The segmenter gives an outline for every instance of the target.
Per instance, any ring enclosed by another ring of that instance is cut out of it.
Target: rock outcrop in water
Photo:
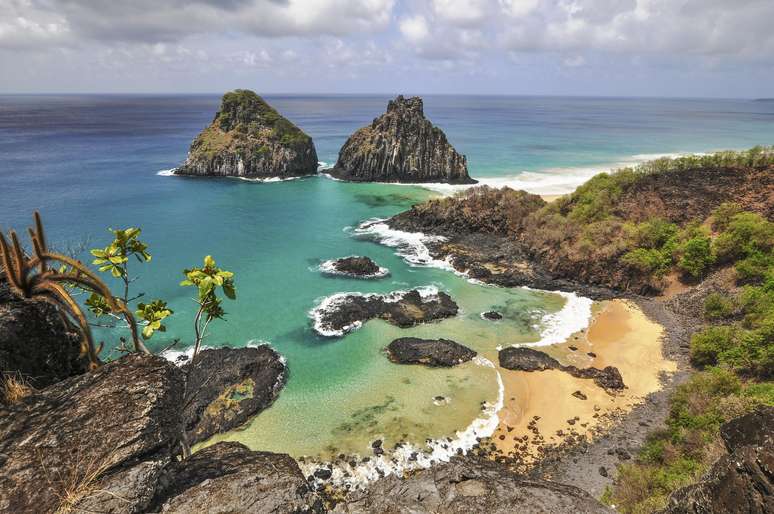
[[[398,338],[391,342],[386,349],[390,361],[400,364],[420,364],[430,367],[451,367],[471,360],[476,356],[476,352],[454,341],[443,339],[431,340],[412,337]]]
[[[411,327],[421,323],[438,320],[454,316],[458,313],[458,307],[448,294],[441,292],[425,294],[417,290],[394,292],[388,295],[344,293],[327,298],[311,312],[315,329],[320,335],[338,337],[361,326],[367,320],[380,318],[401,328]]]
[[[354,278],[370,279],[386,277],[389,273],[389,269],[378,266],[371,258],[364,256],[352,256],[324,262],[320,267],[321,271],[326,274],[347,276]]]
[[[203,350],[183,368],[188,374],[186,392],[187,396],[184,414],[188,443],[192,445],[205,440],[213,435],[231,430],[243,424],[251,417],[270,406],[278,396],[287,379],[287,368],[280,354],[268,346],[264,345],[256,348],[224,348]]]
[[[556,360],[543,352],[527,347],[510,347],[499,351],[499,359],[501,367],[511,370],[532,372],[556,369],[567,373],[577,378],[593,379],[596,384],[607,391],[620,391],[626,387],[618,369],[612,366],[608,366],[602,369],[592,367],[584,368],[579,368],[575,366],[564,366]]]
[[[424,117],[422,99],[418,97],[406,98],[400,96],[389,102],[386,113],[374,120],[372,124],[356,131],[340,150],[337,162],[330,172],[332,176],[345,180],[360,181],[419,183],[438,182],[457,184],[470,184],[475,182],[468,174],[466,158],[453,148],[442,131]]]
[[[224,95],[220,107],[212,123],[200,133],[191,145],[188,156],[184,164],[174,171],[179,175],[214,176],[230,176],[248,178],[289,178],[315,174],[318,166],[317,154],[311,138],[295,125],[281,115],[254,92],[247,90],[235,90]]]

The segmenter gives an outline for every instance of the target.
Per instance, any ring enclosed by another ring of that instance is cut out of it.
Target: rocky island
[[[447,140],[442,130],[435,126],[424,116],[422,99],[418,97],[406,98],[399,96],[388,103],[387,112],[374,120],[372,124],[356,131],[341,148],[336,164],[329,174],[338,179],[363,182],[386,182],[471,184],[476,182],[468,174],[466,157],[458,153]]]
[[[386,349],[390,361],[399,364],[420,364],[430,367],[449,367],[469,361],[476,356],[476,352],[454,341],[443,339],[431,340],[412,337],[404,337],[392,341]]]
[[[312,139],[299,128],[280,114],[252,90],[236,90],[223,95],[220,108],[212,123],[201,132],[192,143],[185,163],[173,172],[177,175],[206,176],[225,176],[255,179],[290,178],[316,174],[318,165],[318,158]]]
[[[323,262],[320,266],[320,271],[325,274],[330,275],[346,276],[351,278],[370,279],[383,278],[389,274],[389,269],[380,266],[367,256],[351,256]]]

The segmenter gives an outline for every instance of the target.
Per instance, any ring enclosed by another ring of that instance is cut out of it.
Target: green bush
[[[735,265],[736,272],[740,281],[745,283],[758,282],[762,281],[765,277],[770,269],[774,268],[774,252],[763,253],[765,252],[755,250],[749,253],[747,257],[738,261]]]
[[[712,216],[713,219],[712,224],[713,229],[721,231],[726,230],[733,216],[743,211],[739,204],[732,202],[724,202],[713,211]]]
[[[720,293],[715,292],[710,294],[705,298],[704,307],[705,318],[712,320],[724,319],[730,317],[734,312],[736,308],[735,303],[732,298]]]
[[[715,260],[711,250],[711,242],[710,238],[703,235],[698,235],[688,240],[682,245],[681,250],[682,255],[678,262],[678,267],[685,273],[694,278],[698,278],[702,277]]]
[[[774,223],[768,221],[758,214],[750,212],[742,212],[731,217],[726,230],[717,237],[713,243],[713,250],[720,262],[730,262],[747,257],[757,252],[770,253],[774,245]]]
[[[624,264],[644,274],[659,276],[664,274],[668,270],[672,263],[671,255],[665,255],[662,251],[654,249],[638,248],[625,253],[621,259]]]

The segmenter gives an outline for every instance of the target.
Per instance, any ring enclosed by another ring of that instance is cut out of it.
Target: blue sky
[[[243,86],[264,93],[424,93],[657,96],[774,97],[774,0],[761,0],[309,0],[0,0],[0,92],[219,92]]]

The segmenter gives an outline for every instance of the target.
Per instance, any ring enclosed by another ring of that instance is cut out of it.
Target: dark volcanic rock
[[[661,514],[762,514],[774,512],[774,426],[771,422],[774,415],[774,408],[767,407],[727,423],[721,427],[721,432],[727,447],[731,453],[720,458],[699,482],[675,491],[670,497],[669,505]]]
[[[264,344],[256,348],[230,348],[208,349],[201,351],[194,360],[182,367],[188,374],[186,389],[186,408],[183,414],[189,443],[192,445],[207,439],[216,433],[228,431],[237,427],[272,404],[285,384],[287,376],[287,369],[280,354]]]
[[[385,268],[380,267],[371,259],[364,256],[351,256],[330,261],[324,262],[319,269],[325,273],[349,276],[355,278],[364,278],[368,279],[375,278],[382,278],[390,272]]]
[[[587,368],[578,368],[574,366],[563,366],[556,360],[543,352],[527,347],[510,347],[499,351],[499,359],[501,367],[512,370],[521,371],[542,371],[550,369],[556,369],[568,373],[577,378],[593,379],[596,384],[609,392],[624,389],[625,385],[618,369],[611,366],[600,369],[591,367]]]
[[[330,297],[313,310],[311,314],[314,321],[314,328],[320,334],[326,336],[340,336],[358,327],[365,321],[376,318],[380,318],[402,328],[406,328],[422,323],[455,316],[459,308],[447,293],[440,292],[423,296],[417,289],[406,292],[395,292],[388,295],[377,295],[343,294]]]
[[[496,311],[487,311],[482,314],[482,315],[485,319],[493,321],[500,320],[503,318],[502,314]]]
[[[434,182],[443,182],[457,184],[470,184],[476,182],[468,176],[466,158],[455,151],[442,131],[424,117],[422,99],[418,97],[406,98],[400,96],[389,102],[386,113],[374,120],[371,125],[359,129],[351,136],[340,150],[337,162],[330,173],[337,178],[355,181],[403,182],[411,183]]]
[[[418,472],[406,478],[390,476],[373,483],[368,490],[355,493],[351,499],[336,506],[333,512],[346,513],[392,514],[402,512],[421,514],[439,513],[454,514],[486,513],[490,514],[523,513],[564,514],[570,512],[580,512],[592,514],[612,512],[592,498],[589,494],[575,487],[537,480],[526,480],[508,471],[501,465],[494,463],[454,457],[451,462]]]
[[[561,369],[561,364],[556,360],[543,352],[526,347],[509,347],[499,351],[499,356],[500,366],[510,370],[523,371],[541,371],[551,369]]]
[[[430,340],[411,337],[395,339],[388,345],[387,350],[390,361],[401,364],[421,364],[431,367],[450,367],[470,360],[476,356],[476,352],[451,340],[444,339]]]
[[[187,159],[184,164],[175,170],[175,174],[182,175],[215,176],[233,176],[249,178],[268,178],[275,177],[288,178],[316,174],[318,165],[318,158],[311,138],[266,103],[260,96],[249,90],[235,90],[224,95],[220,107],[212,123],[200,133],[191,145]]]
[[[87,362],[80,357],[80,336],[77,332],[65,325],[56,307],[44,301],[22,298],[12,293],[4,277],[0,276],[0,372],[20,373],[36,387],[41,388],[69,377],[84,373],[87,369]]]
[[[85,494],[98,487],[89,476],[108,476],[124,472],[140,460],[149,461],[146,469],[136,473],[146,476],[155,476],[154,470],[168,461],[177,442],[181,426],[180,409],[183,399],[183,373],[161,357],[131,354],[89,373],[57,383],[25,399],[17,405],[0,410],[0,512],[52,512],[61,506],[64,496],[80,484]],[[132,480],[125,473],[120,482]],[[132,496],[143,497],[142,492]]]
[[[289,455],[264,452],[255,452],[236,442],[222,442],[201,450],[185,460],[171,464],[150,509],[151,512],[177,513],[249,513],[261,514],[271,512],[284,513],[321,512],[319,505],[315,507],[316,497],[309,491],[304,477],[296,462]]]

